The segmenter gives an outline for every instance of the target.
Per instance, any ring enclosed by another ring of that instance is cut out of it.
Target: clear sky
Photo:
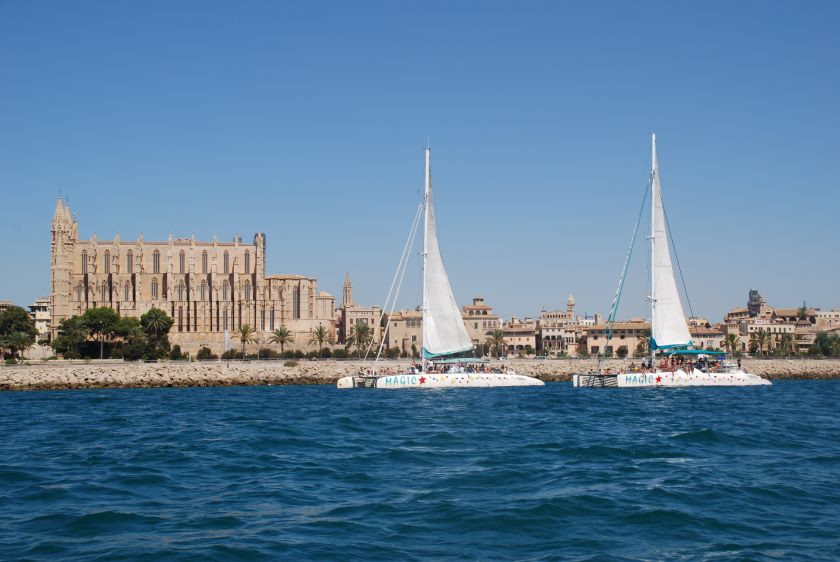
[[[49,292],[49,225],[59,190],[78,215],[80,236],[165,239],[167,235],[251,239],[257,230],[267,233],[267,272],[317,276],[320,288],[340,297],[345,271],[350,271],[358,303],[383,302],[422,188],[423,145],[430,136],[441,247],[457,299],[464,303],[479,293],[503,315],[536,315],[541,308],[564,307],[569,292],[576,296],[579,312],[607,312],[648,177],[650,131],[657,131],[664,197],[694,311],[718,320],[730,306],[744,306],[749,288],[757,288],[774,306],[840,307],[840,174],[840,2],[369,2],[65,1],[0,0],[0,298],[26,305]],[[622,317],[645,313],[646,250],[638,246],[629,272]],[[417,305],[419,268],[414,266],[401,304]]]

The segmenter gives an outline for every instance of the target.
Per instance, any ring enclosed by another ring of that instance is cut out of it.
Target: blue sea
[[[840,558],[840,381],[780,381],[767,388],[574,389],[567,383],[552,383],[543,388],[395,391],[338,390],[323,386],[133,389],[0,393],[0,559],[106,559],[241,560],[310,559],[373,560],[447,559],[596,560],[827,560]]]

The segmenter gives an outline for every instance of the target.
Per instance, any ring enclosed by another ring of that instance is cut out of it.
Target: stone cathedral
[[[228,330],[237,350],[236,329],[246,324],[256,328],[256,336],[265,347],[272,331],[284,324],[295,334],[295,347],[305,347],[311,330],[322,324],[335,336],[336,319],[335,299],[331,294],[317,291],[317,279],[296,275],[265,275],[266,240],[263,233],[257,233],[250,245],[236,236],[232,242],[200,242],[192,238],[170,238],[162,242],[145,241],[142,235],[133,241],[123,240],[117,235],[111,240],[98,240],[95,234],[88,240],[79,240],[77,220],[59,196],[52,222],[51,263],[51,336],[55,338],[59,322],[68,317],[81,314],[88,308],[106,306],[114,309],[124,316],[140,316],[153,307],[161,308],[176,321],[170,332],[170,342],[193,355],[204,345],[218,354],[224,350],[224,332]]]

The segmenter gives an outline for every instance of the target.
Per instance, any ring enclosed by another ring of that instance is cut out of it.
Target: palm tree
[[[635,357],[647,357],[650,351],[650,336],[651,334],[650,329],[645,329],[642,334],[642,338],[638,340],[634,353]]]
[[[794,343],[794,339],[792,334],[788,333],[781,334],[781,336],[778,348],[781,353],[788,355],[793,352]]]
[[[284,325],[276,329],[275,329],[269,339],[270,343],[279,344],[281,348],[281,353],[284,353],[286,344],[294,343],[294,334]]]
[[[17,331],[9,334],[3,338],[1,345],[9,349],[13,359],[19,350],[20,353],[20,359],[23,360],[25,350],[32,346],[35,342],[35,338],[29,334],[21,331]]]
[[[351,329],[348,339],[348,344],[356,347],[358,356],[361,357],[361,350],[369,345],[372,341],[373,337],[371,329],[368,324],[360,323],[356,323]]]
[[[141,317],[141,324],[146,332],[158,337],[163,333],[167,333],[174,323],[174,319],[170,318],[163,310],[156,308],[152,308]]]
[[[724,347],[728,350],[729,353],[734,353],[740,350],[741,340],[736,334],[730,333],[726,335],[726,336],[723,342]]]
[[[755,334],[755,343],[760,354],[764,354],[764,348],[769,345],[770,340],[769,335],[762,327]]]
[[[60,321],[58,331],[58,335],[65,340],[69,348],[78,353],[78,349],[79,345],[87,340],[89,333],[88,327],[80,316],[73,316]]]
[[[308,341],[308,345],[318,345],[319,356],[320,355],[324,344],[328,342],[332,343],[332,337],[330,333],[323,325],[319,325],[318,327],[312,330]]]
[[[242,345],[242,358],[245,359],[245,348],[246,344],[251,343],[256,343],[259,341],[256,336],[256,329],[252,327],[248,324],[244,324],[238,328],[238,334],[240,341]]]
[[[506,342],[503,330],[497,328],[488,333],[486,341],[490,348],[496,350],[496,356],[499,357],[501,356],[501,350],[505,348]]]

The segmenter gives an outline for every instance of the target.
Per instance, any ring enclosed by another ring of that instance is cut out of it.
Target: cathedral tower
[[[70,209],[59,196],[52,221],[51,230],[51,318],[50,338],[54,339],[57,334],[58,325],[60,321],[71,316],[71,271],[75,245],[78,231],[76,222],[71,215]]]

